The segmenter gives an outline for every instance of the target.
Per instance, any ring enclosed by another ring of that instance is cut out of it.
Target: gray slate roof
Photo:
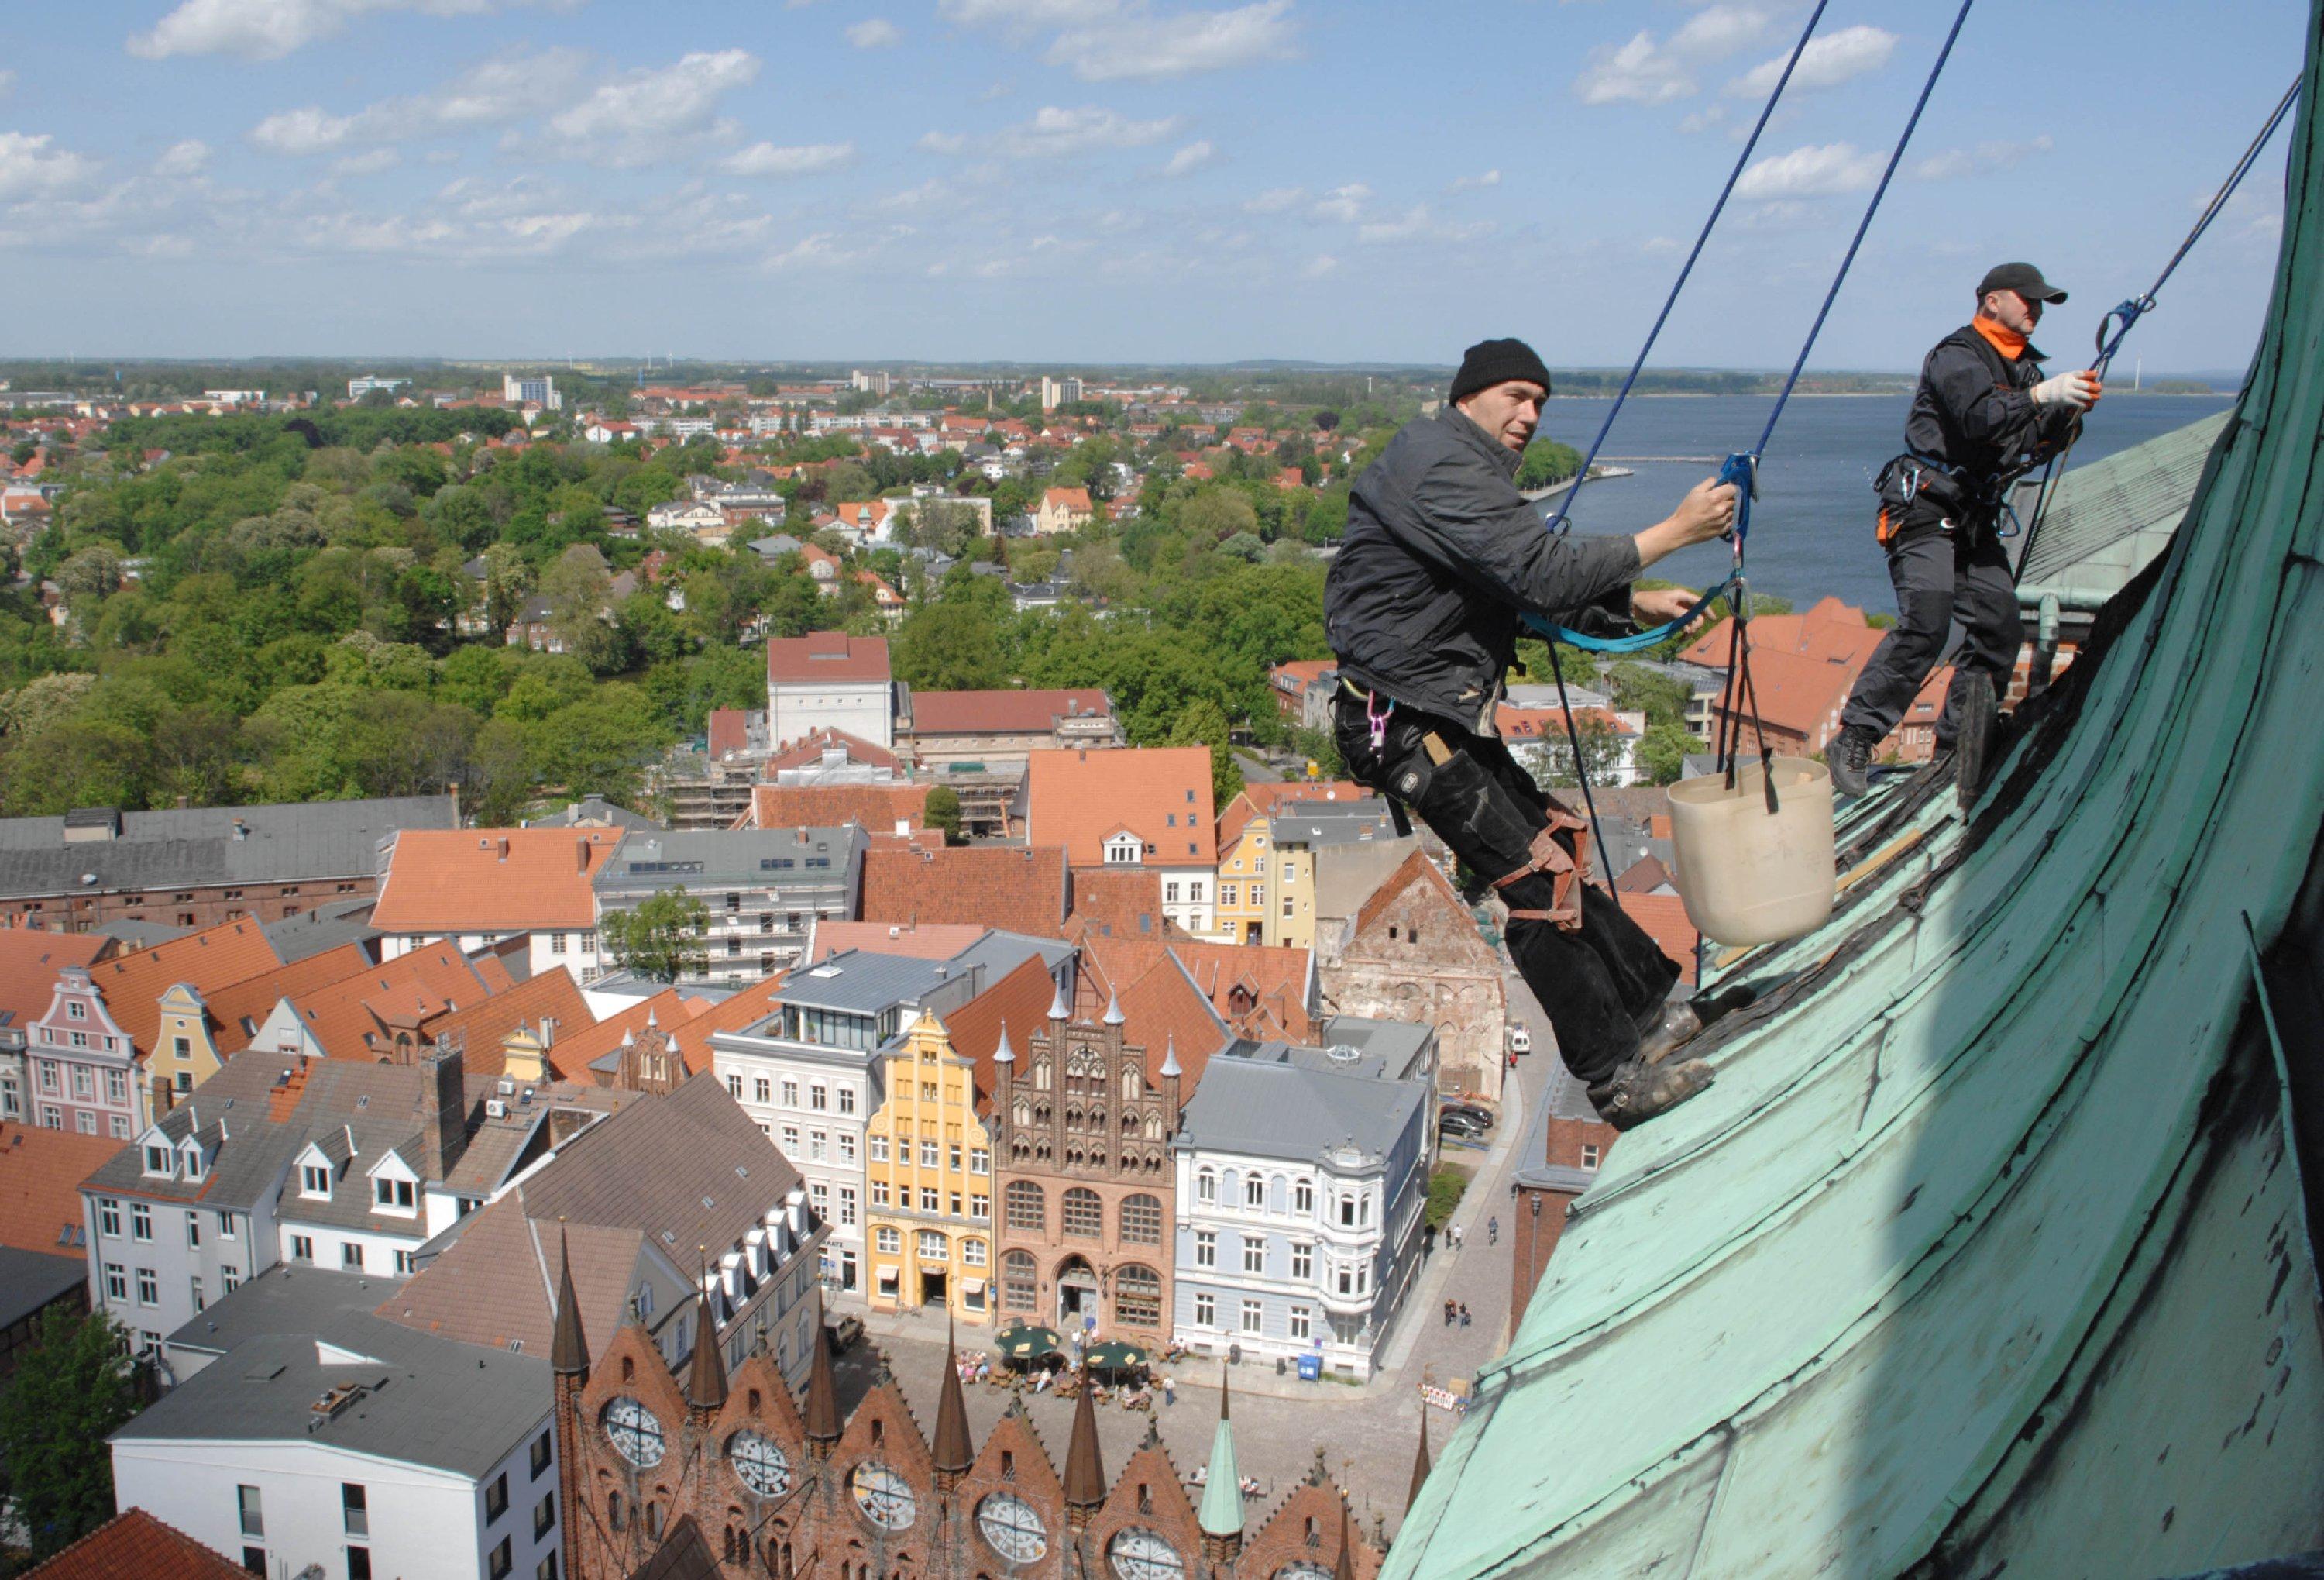
[[[355,1272],[279,1263],[223,1298],[210,1302],[203,1311],[166,1337],[170,1348],[221,1354],[253,1338],[290,1334],[316,1334],[327,1331],[346,1317],[369,1314],[407,1280],[376,1272]]]
[[[1211,1059],[1185,1111],[1177,1147],[1310,1162],[1349,1141],[1372,1156],[1385,1155],[1411,1123],[1415,1110],[1429,1096],[1422,1084],[1314,1067],[1289,1058],[1282,1044],[1252,1046],[1245,1043]]]
[[[1434,1028],[1425,1024],[1339,1014],[1324,1021],[1320,1040],[1325,1049],[1336,1046],[1355,1048],[1369,1058],[1377,1060],[1380,1072],[1389,1079],[1407,1079],[1416,1073],[1415,1066],[1434,1034]]]
[[[1044,938],[995,929],[953,957],[954,965],[982,969],[983,985],[995,984],[1028,959],[1038,956],[1053,975],[1060,963],[1076,954],[1076,947],[1057,938]]]
[[[241,1343],[117,1430],[111,1441],[204,1440],[312,1442],[480,1479],[537,1431],[552,1401],[551,1374],[546,1358],[446,1340],[365,1313],[336,1317],[317,1331],[263,1335]],[[351,1381],[371,1391],[328,1420],[318,1421],[312,1407],[327,1391]],[[318,1340],[370,1358],[358,1363],[326,1364],[318,1360]]]
[[[667,888],[754,887],[774,884],[845,884],[856,858],[868,839],[860,828],[849,825],[837,827],[635,832],[628,834],[591,880],[597,894],[649,894]],[[830,861],[829,869],[810,869],[804,864],[817,857]],[[761,864],[772,861],[790,861],[792,867],[778,870]]]
[[[1395,837],[1389,809],[1385,799],[1369,798],[1344,802],[1286,802],[1272,812],[1269,826],[1275,844],[1326,845],[1352,844],[1366,840],[1383,841]]]
[[[10,1326],[87,1281],[89,1272],[88,1261],[80,1256],[66,1256],[0,1246],[0,1328]]]
[[[896,1005],[914,1003],[961,974],[954,963],[847,950],[790,975],[774,1002],[872,1014]]]
[[[0,897],[282,882],[374,875],[379,841],[404,828],[449,828],[457,826],[453,797],[435,796],[123,813],[117,838],[65,843],[66,817],[0,818]],[[247,836],[233,836],[236,818],[243,820]]]
[[[376,897],[362,896],[317,906],[301,914],[262,926],[262,932],[286,966],[350,943],[370,945],[384,935],[369,922]],[[370,948],[367,952],[376,965],[379,951]]]

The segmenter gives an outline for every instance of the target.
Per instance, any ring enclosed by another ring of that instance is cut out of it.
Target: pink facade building
[[[143,1130],[147,1120],[132,1038],[114,1021],[87,968],[76,966],[61,970],[48,1012],[29,1027],[25,1051],[31,1113],[37,1125],[126,1141]]]

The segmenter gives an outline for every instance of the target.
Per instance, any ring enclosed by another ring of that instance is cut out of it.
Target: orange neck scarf
[[[2006,358],[2015,361],[2024,354],[2028,345],[2027,337],[2010,329],[1997,321],[1980,315],[1972,319],[1970,327],[1978,333]]]

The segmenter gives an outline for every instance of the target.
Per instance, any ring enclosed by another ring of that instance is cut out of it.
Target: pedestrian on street
[[[1933,735],[1940,757],[1955,749],[1973,679],[1983,677],[1997,697],[2007,690],[2023,639],[2022,622],[2003,527],[2008,493],[2017,480],[2070,446],[2083,416],[2102,396],[2103,384],[2090,370],[2071,370],[2045,379],[2039,365],[2045,355],[2029,343],[2046,307],[2067,300],[2033,264],[2015,262],[1989,270],[1978,285],[1971,323],[1946,336],[1927,356],[1904,428],[1905,448],[1879,472],[1877,540],[1886,553],[1899,616],[1856,680],[1827,754],[1834,786],[1844,795],[1866,794],[1871,754],[1901,720],[1940,660],[1951,626],[1959,622],[1967,635]]]
[[[1488,1226],[1489,1234],[1489,1244],[1498,1243],[1498,1215],[1489,1218]]]
[[[1452,1326],[1457,1318],[1456,1302],[1449,1298],[1443,1304],[1443,1320],[1445,1326]]]
[[[1175,1405],[1175,1381],[1166,1373],[1160,1380],[1160,1385],[1167,1408]]]
[[[1665,556],[1732,531],[1737,486],[1704,478],[1668,518],[1632,536],[1553,535],[1514,481],[1551,389],[1548,367],[1523,341],[1496,338],[1470,346],[1439,410],[1406,425],[1353,485],[1342,547],[1326,578],[1324,626],[1338,661],[1333,729],[1349,775],[1416,814],[1508,904],[1507,947],[1534,996],[1548,1012],[1562,1055],[1604,1120],[1623,1130],[1662,1113],[1711,1084],[1711,1066],[1679,1050],[1734,1001],[1670,996],[1682,969],[1613,900],[1610,873],[1588,882],[1587,821],[1543,792],[1501,738],[1495,722],[1525,614],[1554,619],[1590,633],[1611,634],[1686,617],[1697,601],[1685,588],[1639,588],[1639,574]]]
[[[1433,1224],[1424,1225],[1424,1260],[1432,1255],[1434,1249],[1437,1234],[1436,1226]]]
[[[1471,1326],[1471,1320],[1470,1310],[1464,1302],[1460,1304],[1458,1307],[1459,1326],[1465,1328]]]

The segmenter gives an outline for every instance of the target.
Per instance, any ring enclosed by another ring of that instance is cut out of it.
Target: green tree
[[[1675,782],[1683,775],[1684,757],[1700,749],[1698,742],[1681,725],[1657,722],[1650,725],[1640,742],[1636,758],[1638,769],[1649,782],[1660,785]]]
[[[1231,748],[1227,718],[1216,702],[1205,699],[1188,706],[1178,716],[1168,740],[1171,746],[1207,745],[1211,752],[1214,807],[1223,808],[1243,789],[1244,778]]]
[[[43,1315],[32,1347],[21,1354],[16,1372],[0,1392],[0,1466],[5,1466],[7,1498],[31,1539],[31,1558],[38,1564],[115,1516],[115,1501],[107,1437],[136,1413],[125,1332],[103,1313],[68,1314],[52,1307]]]
[[[1517,485],[1522,489],[1538,488],[1573,476],[1581,468],[1582,455],[1572,447],[1552,439],[1536,438],[1524,452],[1516,478]]]
[[[607,910],[599,922],[599,934],[604,948],[619,962],[647,978],[672,983],[687,974],[698,975],[706,970],[706,951],[703,938],[709,920],[706,904],[678,888],[658,892],[632,909]]]
[[[924,814],[927,825],[942,830],[947,845],[961,844],[962,809],[958,793],[949,786],[940,784],[931,789],[926,801]]]

